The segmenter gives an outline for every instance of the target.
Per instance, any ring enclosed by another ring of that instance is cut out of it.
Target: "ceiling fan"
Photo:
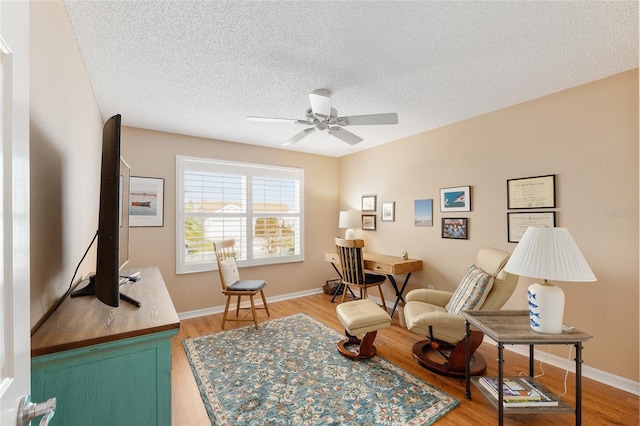
[[[309,96],[311,107],[306,110],[305,119],[294,119],[248,116],[246,118],[253,121],[282,122],[292,123],[311,126],[301,131],[283,143],[283,145],[291,145],[296,143],[317,129],[321,131],[325,130],[331,135],[349,144],[354,145],[364,140],[360,137],[344,129],[345,126],[362,125],[377,125],[398,124],[398,118],[397,113],[390,113],[350,116],[339,117],[337,113],[336,109],[332,108],[331,92],[326,89],[317,89],[310,93]]]

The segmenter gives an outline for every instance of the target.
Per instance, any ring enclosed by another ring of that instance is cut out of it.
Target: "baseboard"
[[[582,369],[582,376],[635,395],[640,395],[640,382],[636,382],[629,379],[606,372],[583,364]],[[569,355],[565,358],[542,351],[538,350],[534,350],[534,355],[536,362],[536,369],[540,361],[558,368],[563,369],[575,374],[575,353],[570,360]],[[529,358],[529,347],[521,345],[505,345],[504,349],[524,356]],[[496,345],[496,342],[485,336],[485,342]],[[566,346],[573,348],[574,346]]]
[[[607,385],[630,393],[636,395],[640,395],[640,382],[636,382],[583,364],[582,371],[583,376]],[[534,356],[538,362],[542,360],[547,364],[575,373],[575,362],[564,358],[541,351],[535,350]],[[210,308],[180,313],[178,315],[181,320],[186,319],[224,312],[224,306],[217,306]],[[323,291],[321,288],[266,298],[269,303],[292,299],[322,293]],[[529,346],[507,345],[505,349],[527,357],[529,356]],[[496,342],[485,336],[485,342],[496,345]],[[381,302],[380,298],[370,295],[369,297],[377,303]],[[392,309],[393,303],[386,301],[387,308]]]
[[[224,312],[224,305],[220,305],[209,308],[198,310],[183,312],[178,314],[179,319],[185,319],[194,318],[207,315],[220,313]],[[267,297],[267,302],[272,303],[280,301],[298,298],[311,295],[318,294],[324,292],[321,288],[304,291],[277,296]],[[256,300],[256,306],[262,305],[262,300],[258,297]],[[241,303],[241,307],[247,307],[249,302]]]

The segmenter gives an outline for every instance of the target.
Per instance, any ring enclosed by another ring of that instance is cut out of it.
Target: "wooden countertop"
[[[67,298],[50,317],[42,325],[31,338],[31,353],[32,357],[114,341],[179,328],[180,322],[161,275],[157,267],[140,268],[141,276],[139,281],[126,283],[119,288],[121,292],[141,302],[141,308],[121,300],[118,308],[107,306],[93,296]]]

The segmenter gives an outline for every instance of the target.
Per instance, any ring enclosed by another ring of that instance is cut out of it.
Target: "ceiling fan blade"
[[[303,130],[292,137],[286,141],[281,145],[286,146],[292,145],[296,143],[315,130],[315,129],[316,128],[312,127]]]
[[[341,128],[342,127],[333,126],[328,129],[329,134],[334,136],[351,145],[354,145],[364,140],[356,135],[348,131]]]
[[[292,119],[282,118],[264,117],[252,116],[247,116],[246,119],[250,121],[269,122],[277,122],[292,123],[296,123],[300,122],[303,123],[307,123],[303,120]]]
[[[398,117],[397,113],[385,113],[381,114],[360,115],[354,116],[339,117],[337,121],[339,125],[377,125],[398,124]]]
[[[331,91],[324,89],[317,89],[310,93],[309,96],[312,111],[316,115],[325,117],[329,117],[331,113]]]

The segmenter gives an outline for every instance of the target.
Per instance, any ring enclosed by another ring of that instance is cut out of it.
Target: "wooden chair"
[[[382,289],[382,285],[386,280],[386,276],[366,273],[364,267],[363,249],[364,245],[364,240],[358,239],[353,240],[349,239],[335,238],[336,247],[342,270],[342,282],[344,286],[342,297],[344,303],[347,291],[351,291],[351,287],[360,289],[360,298],[363,299],[367,297],[367,289],[373,286],[377,286],[379,290],[382,306],[386,311],[386,304]]]
[[[236,255],[234,250],[235,242],[234,240],[215,241],[214,246],[219,273],[222,287],[222,291],[227,297],[222,323],[222,329],[224,329],[226,321],[254,321],[256,331],[259,328],[256,309],[264,309],[269,317],[270,316],[266,299],[264,294],[263,289],[267,284],[265,280],[241,280],[239,274],[236,262]],[[236,318],[232,319],[228,319],[228,312],[232,296],[237,296],[236,309]],[[254,302],[254,295],[260,293],[263,303],[263,308],[256,308]],[[242,296],[249,296],[250,302],[250,308],[242,308],[240,305]],[[239,318],[239,310],[250,310],[252,317],[251,319],[246,318],[249,312]]]

